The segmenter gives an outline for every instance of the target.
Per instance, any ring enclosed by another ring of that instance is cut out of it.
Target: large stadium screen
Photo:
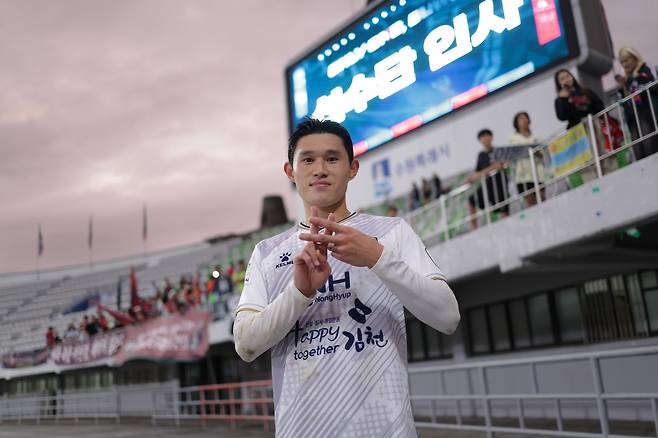
[[[341,123],[352,133],[356,156],[361,154],[523,79],[577,56],[578,49],[569,0],[397,0],[383,2],[321,44],[291,63],[286,69],[290,130],[307,115],[319,118],[327,118]]]

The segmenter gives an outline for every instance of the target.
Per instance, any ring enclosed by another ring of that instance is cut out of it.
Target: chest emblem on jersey
[[[279,256],[280,262],[281,263],[276,264],[275,267],[276,269],[293,264],[293,260],[291,260],[291,252],[285,252]]]

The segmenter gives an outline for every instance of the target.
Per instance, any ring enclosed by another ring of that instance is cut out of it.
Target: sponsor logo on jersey
[[[281,263],[276,264],[275,267],[276,269],[293,264],[293,261],[291,257],[291,252],[287,251],[288,252],[285,252],[279,256],[280,262]]]

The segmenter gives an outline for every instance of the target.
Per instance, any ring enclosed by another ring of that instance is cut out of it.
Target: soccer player
[[[234,327],[235,347],[241,358],[248,363],[271,348],[276,433],[278,437],[416,437],[409,396],[404,306],[424,323],[448,335],[455,330],[460,318],[457,301],[445,278],[420,239],[403,219],[349,212],[345,198],[348,182],[358,174],[359,162],[354,159],[351,138],[347,130],[336,122],[307,119],[299,125],[289,140],[288,159],[284,166],[285,174],[296,186],[305,208],[306,220],[291,230],[260,242],[256,247],[247,268],[244,289],[237,309]]]

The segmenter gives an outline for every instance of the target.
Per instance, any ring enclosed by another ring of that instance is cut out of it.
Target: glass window
[[[547,294],[541,294],[528,299],[528,309],[531,327],[533,343],[534,346],[547,345],[555,343],[548,299]]]
[[[584,283],[583,307],[583,311],[587,325],[588,341],[596,342],[613,340],[618,338],[618,334],[613,301],[608,287],[608,283],[607,279],[601,279]]]
[[[492,338],[494,351],[502,351],[509,350],[511,347],[509,332],[507,322],[506,310],[504,304],[498,304],[489,307],[489,322],[490,320]]]
[[[638,274],[633,274],[626,277],[626,283],[630,300],[635,330],[635,335],[639,336],[648,335],[648,324],[644,307],[644,301],[640,285]]]
[[[642,285],[643,289],[651,289],[658,288],[658,279],[655,271],[646,271],[641,273],[641,277]]]
[[[555,300],[558,323],[562,342],[579,342],[584,341],[584,336],[583,321],[579,299],[579,293],[577,288],[570,288],[555,292]]]
[[[443,338],[439,332],[435,330],[428,326],[424,326],[425,330],[425,338],[427,342],[427,359],[433,359],[438,358],[443,356],[444,354],[442,347],[442,342]]]
[[[633,336],[633,323],[631,313],[631,308],[626,290],[625,284],[621,275],[609,278],[609,280],[616,317],[618,332],[621,338],[628,338]]]
[[[510,320],[511,322],[514,345],[514,349],[523,348],[531,347],[531,343],[528,324],[528,320],[524,300],[514,300],[509,303]]]
[[[424,343],[423,334],[423,330],[421,322],[416,319],[412,319],[408,321],[408,337],[407,335],[408,346],[409,360],[421,360],[425,358]]]
[[[486,320],[486,316],[484,308],[477,308],[479,309],[474,309],[469,312],[469,325],[470,331],[471,349],[473,353],[483,353],[490,352],[487,323]]]
[[[651,332],[658,332],[658,289],[651,290],[645,291],[645,297],[647,309],[649,320],[649,324]]]

